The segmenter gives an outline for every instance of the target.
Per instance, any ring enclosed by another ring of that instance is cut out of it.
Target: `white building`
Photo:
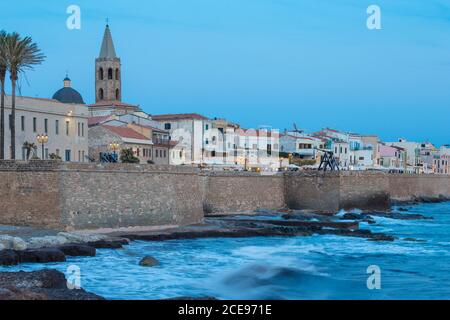
[[[348,142],[342,141],[337,141],[333,142],[333,149],[334,155],[339,163],[339,167],[343,169],[348,169],[350,165],[350,164],[355,163],[354,159],[354,155],[353,151],[350,151],[350,145]]]
[[[211,124],[209,119],[199,114],[193,113],[188,114],[170,114],[156,115],[152,116],[152,119],[160,123],[163,129],[169,131],[172,140],[178,141],[179,145],[184,151],[184,158],[185,164],[200,164],[205,162],[204,154],[205,132],[212,129]]]
[[[320,148],[325,148],[324,143],[321,139],[304,134],[301,134],[293,132],[287,132],[284,134],[280,135],[280,152],[284,152],[292,154],[302,159],[312,160],[316,160],[316,159],[320,153],[317,149]]]
[[[24,147],[24,142],[33,143],[37,146],[34,156],[41,158],[44,153],[44,159],[49,159],[52,154],[60,157],[63,161],[82,162],[88,161],[87,157],[88,153],[88,108],[79,99],[77,103],[63,103],[55,99],[48,99],[16,96],[16,116],[15,120],[16,134],[16,150],[15,155],[17,160],[26,160],[27,155],[27,151]],[[5,159],[10,159],[10,128],[11,100],[11,96],[5,96]],[[54,97],[63,101],[70,96],[73,92],[70,87],[70,81],[67,77],[65,80],[65,87],[56,93]],[[40,133],[48,136],[48,142],[44,144],[43,149],[41,144],[38,143],[37,137]]]

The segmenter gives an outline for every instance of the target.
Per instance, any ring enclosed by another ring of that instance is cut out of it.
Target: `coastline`
[[[206,217],[202,224],[180,227],[137,229],[131,230],[127,229],[115,230],[103,234],[83,233],[64,233],[72,242],[51,246],[45,245],[35,248],[27,248],[22,250],[4,249],[0,251],[0,265],[18,265],[22,263],[42,263],[66,261],[67,257],[83,256],[90,257],[96,256],[96,249],[119,249],[133,241],[158,241],[192,239],[209,238],[283,237],[305,237],[315,235],[332,235],[348,237],[357,237],[373,241],[391,241],[400,240],[388,234],[358,228],[361,222],[372,223],[373,216],[384,217],[400,220],[415,220],[428,219],[422,215],[410,215],[407,208],[400,208],[400,212],[389,211],[381,212],[360,211],[359,213],[342,212],[333,216],[315,213],[309,210],[257,210],[251,214],[238,214],[213,217]],[[0,280],[0,298],[19,299],[24,296],[19,289],[11,291],[11,286],[5,288],[5,283]],[[54,235],[56,231],[49,231],[49,235],[42,237],[42,244],[48,243],[43,240],[54,240],[63,233]],[[72,296],[68,290],[67,296],[61,295],[61,299],[84,298],[78,294]],[[423,203],[430,203],[443,202],[445,199],[424,199]],[[417,204],[417,199],[413,202],[401,202],[403,206]],[[0,273],[0,278],[8,274],[16,274],[5,271]],[[416,238],[401,240],[410,241],[418,241]],[[50,293],[48,299],[57,298]],[[1,295],[6,289],[10,294]],[[5,236],[0,236],[3,241]],[[33,278],[33,273],[29,277]],[[39,272],[36,276],[40,276]]]

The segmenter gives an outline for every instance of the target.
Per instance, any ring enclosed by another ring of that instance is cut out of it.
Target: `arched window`
[[[100,88],[99,91],[98,96],[99,94],[99,99],[102,100],[104,99],[104,92],[102,88]]]
[[[116,100],[120,100],[120,93],[119,89],[116,89],[116,94],[115,92],[116,98]]]
[[[116,70],[115,68],[115,79],[118,80],[119,80],[119,76],[120,76],[118,67]]]
[[[101,81],[102,80],[104,79],[103,68],[100,68],[98,72],[98,77]]]
[[[113,70],[114,69],[110,68],[108,70],[108,79],[112,80],[113,78]]]

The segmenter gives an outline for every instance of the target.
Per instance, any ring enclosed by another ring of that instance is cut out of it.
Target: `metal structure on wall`
[[[331,171],[340,171],[340,169],[337,161],[335,157],[333,152],[329,150],[317,148],[317,150],[323,152],[323,154],[321,157],[321,161],[318,170],[321,171],[327,171],[328,166]]]

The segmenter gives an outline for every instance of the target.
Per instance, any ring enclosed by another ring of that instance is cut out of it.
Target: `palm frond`
[[[17,77],[18,74],[23,72],[26,70],[31,70],[36,65],[41,64],[45,60],[45,56],[38,47],[36,43],[33,42],[32,38],[27,36],[22,39],[19,34],[15,32],[7,35],[4,41],[4,47],[3,51],[7,61],[7,66],[10,72],[12,77]]]

